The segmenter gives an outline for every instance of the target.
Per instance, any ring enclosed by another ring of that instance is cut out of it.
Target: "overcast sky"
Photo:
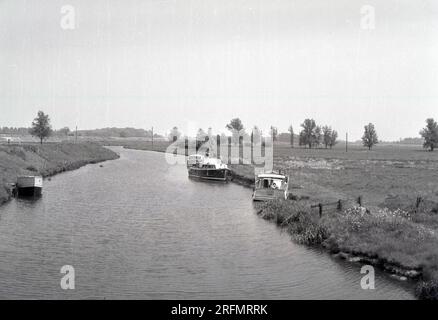
[[[367,122],[374,122],[380,139],[392,140],[408,136],[417,136],[427,117],[438,118],[438,1],[387,0],[383,1],[327,0],[176,0],[40,1],[0,0],[0,126],[28,126],[39,109],[49,113],[55,128],[66,126],[84,129],[112,126],[149,128],[154,125],[156,132],[163,133],[176,125],[184,131],[211,127],[218,132],[225,131],[225,124],[233,117],[240,117],[247,128],[257,125],[263,128],[273,125],[284,131],[293,123],[296,133],[305,117],[313,118],[320,124],[329,124],[339,131],[341,138],[347,130],[353,139],[359,139]],[[75,29],[64,30],[61,26],[61,7],[72,4],[75,15]],[[365,4],[375,7],[375,29],[361,28],[361,9]]]

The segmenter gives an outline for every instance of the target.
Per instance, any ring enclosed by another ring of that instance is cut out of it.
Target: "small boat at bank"
[[[283,199],[287,200],[289,195],[288,186],[289,188],[289,177],[278,173],[273,172],[271,173],[263,173],[258,175],[255,182],[255,185],[252,197],[253,201],[265,201],[277,199]]]
[[[17,182],[15,185],[15,192],[16,196],[40,196],[42,192],[43,182],[43,177],[41,176],[20,176],[17,178]]]
[[[231,176],[230,171],[227,165],[223,163],[220,159],[216,158],[211,158],[207,156],[197,154],[188,156],[187,161],[188,174],[190,178],[200,179],[207,180],[224,181],[228,181]]]

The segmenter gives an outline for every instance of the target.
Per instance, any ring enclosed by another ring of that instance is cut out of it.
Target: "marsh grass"
[[[430,229],[411,221],[411,219],[405,216],[406,213],[398,211],[383,210],[376,212],[367,213],[363,208],[358,207],[347,210],[340,214],[332,216],[321,221],[327,229],[330,235],[326,243],[329,248],[335,248],[336,250],[361,254],[368,256],[375,256],[385,262],[401,266],[410,269],[430,269],[434,266],[429,263],[430,259],[435,260],[438,256],[438,251],[434,248],[438,247],[438,240],[434,231]]]
[[[257,209],[262,218],[275,222],[279,226],[285,228],[296,242],[303,244],[312,245],[321,244],[327,237],[327,233],[323,225],[322,225],[313,217],[308,207],[298,202],[279,200],[265,202],[256,204]]]
[[[438,300],[438,282],[437,280],[434,280],[430,281],[420,281],[416,288],[416,295],[419,299],[428,300]]]
[[[422,271],[424,282],[420,282],[417,292],[422,292],[420,296],[430,298],[437,292],[434,288],[438,274],[438,238],[435,231],[416,222],[410,213],[402,210],[378,209],[370,211],[363,207],[351,207],[339,212],[334,212],[324,215],[320,218],[311,211],[309,203],[297,201],[274,200],[255,204],[256,210],[261,217],[275,223],[280,227],[286,229],[294,241],[301,244],[312,245],[321,245],[332,252],[343,252],[375,259],[378,265],[395,272],[403,272],[408,276],[413,272]],[[422,221],[429,219],[435,221],[436,217],[430,217],[421,216]]]

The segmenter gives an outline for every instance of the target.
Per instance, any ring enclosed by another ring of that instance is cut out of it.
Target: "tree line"
[[[338,143],[338,132],[329,126],[318,126],[314,119],[305,119],[301,126],[301,130],[298,136],[300,146],[305,146],[309,148],[318,147],[322,145],[326,148],[331,148]],[[31,127],[28,131],[31,135],[39,138],[41,145],[53,132],[50,122],[50,116],[39,110],[36,117],[33,121]],[[431,151],[438,147],[438,123],[431,117],[426,120],[426,125],[419,133],[424,140],[423,147]],[[364,133],[362,137],[363,146],[371,150],[373,146],[379,143],[377,133],[374,124],[370,123],[364,126]],[[233,118],[225,127],[233,133],[239,133],[240,140],[240,133],[244,132],[244,127],[240,118]],[[251,143],[263,137],[262,131],[255,125],[251,133]],[[175,141],[182,135],[176,126],[172,128],[168,139]],[[213,135],[210,127],[207,133],[200,128],[197,134],[197,138],[204,137]],[[290,137],[290,146],[294,147],[295,134],[292,125],[288,129]],[[22,129],[3,127],[0,132],[22,133]],[[271,126],[270,133],[274,141],[277,141],[279,135],[276,127]],[[71,131],[66,127],[56,131],[60,134],[68,135]]]
[[[333,148],[338,142],[338,132],[328,125],[321,126],[316,124],[315,119],[305,119],[301,125],[301,131],[296,136],[292,125],[289,126],[288,133],[278,133],[278,129],[271,125],[270,132],[274,142],[280,140],[285,142],[285,138],[289,139],[290,145],[293,148],[295,144],[295,138],[298,138],[298,145],[307,148],[317,148],[322,146],[326,148]],[[438,147],[438,124],[434,119],[430,118],[426,120],[426,127],[419,132],[423,140],[423,147],[432,151]],[[361,139],[363,146],[370,150],[379,143],[377,132],[374,124],[370,123],[364,126],[364,132]],[[242,136],[248,135],[240,118],[234,118],[224,127],[233,133],[240,132]],[[253,126],[251,133],[251,142],[259,141],[263,134],[257,126]],[[180,138],[181,133],[176,125],[169,133],[169,140],[174,141]],[[210,127],[207,134],[201,127],[197,132],[196,139],[202,141],[211,134],[212,129]]]
[[[326,125],[322,126],[317,125],[314,119],[305,119],[301,125],[302,129],[299,134],[299,146],[306,146],[310,148],[314,147],[318,147],[323,144],[326,148],[331,148],[338,143],[338,135],[337,131]],[[292,126],[290,126],[289,129],[292,133],[293,131]],[[293,141],[290,142],[293,143]]]

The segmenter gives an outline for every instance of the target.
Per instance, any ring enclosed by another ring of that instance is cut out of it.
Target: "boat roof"
[[[40,175],[20,175],[22,176],[17,176],[17,178],[42,178],[42,176]]]
[[[222,161],[221,160],[217,158],[212,158],[206,157],[205,156],[203,164],[204,163],[205,164],[222,164]]]
[[[204,164],[211,164],[222,163],[221,159],[220,159],[213,157],[205,156],[201,154],[195,154],[187,156],[190,158],[200,158],[202,159]]]
[[[286,179],[286,176],[278,174],[270,173],[262,173],[264,174],[260,174],[256,177],[259,179],[265,178],[280,179]]]
[[[188,157],[193,158],[204,157],[204,155],[200,154],[191,154],[193,155],[189,155]]]

